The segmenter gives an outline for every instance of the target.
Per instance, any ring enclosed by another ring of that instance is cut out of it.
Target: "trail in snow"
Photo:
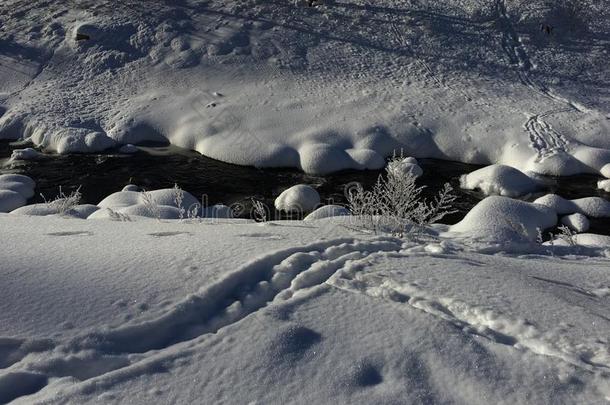
[[[551,109],[544,112],[531,115],[523,126],[529,135],[531,147],[537,151],[538,161],[556,154],[568,152],[569,139],[554,129],[542,118],[557,114],[573,111],[580,113],[587,113],[591,111],[584,106],[556,94],[549,88],[531,78],[530,71],[533,65],[512,23],[507,11],[505,0],[498,0],[496,4],[498,17],[502,30],[502,46],[512,65],[517,67],[517,73],[521,82],[533,91],[554,102],[567,106],[567,108],[559,109]]]
[[[401,247],[401,241],[390,238],[380,238],[372,241],[356,241],[352,239],[343,239],[321,242],[307,246],[288,249],[265,256],[246,265],[195,295],[190,296],[161,317],[141,324],[122,327],[114,330],[90,333],[65,343],[53,343],[49,340],[38,352],[35,361],[29,361],[25,353],[21,354],[21,345],[7,346],[8,357],[15,358],[9,371],[0,375],[0,385],[12,381],[17,373],[30,376],[35,383],[13,388],[8,391],[12,399],[31,394],[42,389],[51,378],[70,376],[82,381],[113,371],[133,365],[144,358],[134,355],[157,350],[163,350],[206,334],[215,333],[227,326],[235,323],[273,302],[281,302],[296,296],[302,291],[322,284],[349,261],[362,259],[374,252],[397,252]]]
[[[544,332],[527,321],[448,297],[436,297],[413,283],[401,283],[375,273],[363,271],[377,260],[410,256],[400,239],[379,237],[368,241],[340,239],[319,242],[306,246],[286,249],[262,257],[251,262],[179,303],[164,315],[152,320],[111,330],[88,333],[67,342],[54,342],[50,340],[31,342],[12,340],[0,341],[0,349],[7,361],[2,364],[6,371],[0,375],[0,385],[8,385],[17,378],[25,383],[6,389],[8,401],[42,390],[53,378],[69,376],[84,381],[116,372],[137,374],[156,366],[176,353],[168,349],[218,331],[243,319],[269,305],[300,297],[313,288],[325,285],[398,303],[404,309],[415,308],[452,323],[466,333],[482,336],[496,343],[510,346],[536,354],[554,357],[588,371],[596,373],[610,370],[610,354],[603,342],[569,342],[562,337],[560,331]]]
[[[360,265],[343,269],[335,274],[329,281],[331,285],[344,290],[364,294],[399,304],[403,309],[415,308],[452,323],[464,332],[484,337],[495,343],[511,346],[519,350],[527,350],[535,354],[557,358],[587,371],[596,373],[610,371],[610,351],[606,342],[597,341],[577,342],[570,341],[559,331],[542,331],[535,325],[524,319],[519,319],[492,309],[470,304],[458,299],[434,296],[414,283],[399,283],[391,279],[362,271],[364,266]],[[588,291],[587,296],[596,296]]]

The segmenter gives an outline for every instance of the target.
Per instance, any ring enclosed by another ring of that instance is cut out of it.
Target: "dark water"
[[[381,171],[344,171],[325,176],[308,175],[293,169],[261,169],[232,165],[204,157],[198,153],[169,146],[152,147],[142,147],[140,152],[133,155],[122,155],[117,153],[93,154],[51,155],[41,160],[20,162],[11,166],[0,166],[0,173],[16,172],[31,176],[37,183],[36,195],[29,203],[43,202],[42,194],[48,199],[56,196],[60,185],[65,193],[80,187],[84,203],[97,204],[105,197],[131,183],[148,190],[173,187],[175,183],[200,199],[204,194],[209,204],[243,205],[244,209],[242,216],[249,216],[251,198],[265,202],[269,207],[273,207],[273,201],[283,190],[296,184],[304,183],[314,186],[320,194],[323,202],[342,204],[346,203],[344,187],[351,182],[360,182],[365,188],[372,187]],[[443,222],[451,224],[457,222],[478,202],[485,197],[482,193],[459,189],[459,179],[461,175],[476,170],[481,166],[429,159],[419,159],[425,174],[417,180],[425,187],[424,196],[431,199],[449,181],[458,197],[455,208],[458,212],[446,217]],[[596,189],[596,183],[599,177],[586,175],[559,178],[545,177],[547,185],[545,192],[527,197],[529,201],[548,192],[556,193],[570,199],[592,196],[600,196],[610,200],[610,194]],[[610,219],[592,220],[592,232],[610,234]],[[1,141],[0,146],[0,160],[8,158],[13,149],[27,146]]]

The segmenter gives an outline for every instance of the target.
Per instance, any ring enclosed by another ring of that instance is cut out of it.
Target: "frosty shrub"
[[[122,213],[114,211],[110,208],[106,208],[110,220],[124,222],[131,222],[131,218],[129,215]]]
[[[146,209],[149,213],[151,217],[155,218],[160,221],[161,217],[160,209],[157,203],[151,193],[146,191],[142,191],[142,202]]]
[[[251,214],[252,218],[254,218],[256,222],[266,222],[268,219],[268,209],[265,204],[258,200],[252,199],[251,198],[252,204],[252,210]]]
[[[558,227],[559,233],[558,232],[557,236],[559,239],[564,241],[568,246],[573,247],[577,245],[575,234],[570,228],[565,225],[563,225]]]
[[[350,188],[346,193],[350,210],[353,215],[360,217],[362,227],[375,233],[385,231],[401,237],[406,236],[414,237],[427,225],[437,222],[446,215],[455,212],[451,210],[451,206],[456,197],[452,194],[453,188],[447,183],[432,202],[424,200],[421,194],[425,186],[418,186],[414,174],[390,170],[402,157],[392,159],[386,168],[385,174],[380,175],[372,190],[366,190],[359,184]]]
[[[179,211],[179,218],[180,220],[184,219],[185,214],[186,210],[183,206],[184,195],[184,191],[175,183],[173,188],[174,196],[174,202]]]
[[[56,211],[59,215],[63,216],[70,215],[70,211],[80,203],[82,196],[80,192],[80,187],[73,191],[68,195],[64,193],[61,186],[59,188],[59,194],[51,201],[47,201],[45,197],[41,193],[41,195],[45,202],[51,209]]]

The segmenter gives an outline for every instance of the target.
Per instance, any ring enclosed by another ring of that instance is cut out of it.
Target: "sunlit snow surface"
[[[333,1],[317,7],[307,7],[299,1],[156,1],[121,3],[111,1],[4,1],[0,7],[0,138],[31,138],[35,144],[61,152],[93,152],[120,145],[165,140],[226,162],[269,167],[288,166],[319,174],[347,168],[380,168],[384,157],[399,147],[414,157],[434,157],[481,164],[500,163],[545,174],[599,173],[610,177],[608,52],[609,10],[604,0],[579,2],[517,1]],[[551,35],[540,29],[544,24],[554,26]]]
[[[0,215],[3,242],[0,281],[0,321],[2,325],[0,391],[3,400],[17,399],[17,403],[357,403],[528,403],[601,404],[608,398],[610,321],[609,240],[597,247],[542,246],[529,243],[484,244],[456,234],[440,234],[439,239],[415,243],[353,231],[353,217],[305,221],[285,221],[263,224],[229,221],[161,222],[139,218],[133,222]]]

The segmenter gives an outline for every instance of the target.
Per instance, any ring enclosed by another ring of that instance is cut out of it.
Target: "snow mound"
[[[587,217],[579,213],[574,214],[570,215],[561,218],[560,222],[564,225],[571,229],[571,230],[579,233],[584,232],[588,230],[590,226],[590,222]]]
[[[143,192],[129,191],[121,191],[112,194],[101,201],[98,205],[101,208],[108,208],[117,211],[121,209],[145,203],[145,195]],[[176,208],[176,191],[172,188],[160,189],[147,192],[150,196],[154,204],[161,206],[171,206]],[[191,194],[185,191],[182,202],[181,207],[186,210],[200,202]],[[139,208],[135,211],[142,212]]]
[[[325,205],[315,210],[305,217],[304,220],[307,221],[322,219],[331,217],[342,216],[346,216],[350,215],[350,211],[346,208],[342,206],[338,205]]]
[[[478,189],[487,195],[498,195],[510,197],[516,197],[533,192],[540,188],[540,184],[538,182],[519,170],[509,166],[499,164],[495,164],[461,176],[460,181],[460,187],[464,189],[471,190]]]
[[[276,199],[274,204],[276,209],[283,211],[310,212],[314,210],[320,203],[320,197],[318,193],[315,189],[308,185],[300,184],[301,185],[296,185],[282,192]]]
[[[553,209],[560,215],[567,214],[579,213],[593,218],[610,217],[610,202],[599,197],[588,197],[572,200],[568,200],[560,196],[553,194],[549,194],[535,200],[534,203],[546,206]]]
[[[0,175],[0,212],[9,212],[25,205],[28,199],[34,195],[35,182],[30,178],[26,176],[17,174],[6,174],[4,175]]]
[[[573,240],[576,245],[595,247],[606,248],[610,248],[610,236],[586,233],[581,234],[573,235]],[[570,246],[570,242],[564,239],[559,237],[553,241],[553,245],[562,246]],[[550,245],[550,242],[545,242],[545,245]]]
[[[9,213],[12,215],[42,216],[55,215],[60,214],[58,205],[43,203],[38,204],[34,204],[23,206]],[[88,218],[92,214],[100,209],[100,207],[89,204],[82,204],[74,207],[67,211],[65,215],[77,218],[84,219]]]
[[[610,180],[599,180],[597,184],[597,188],[605,191],[606,192],[610,193]]]
[[[36,150],[32,148],[26,148],[24,149],[17,149],[13,150],[11,155],[10,160],[36,160],[44,158],[44,154],[43,154]]]
[[[492,196],[486,198],[473,207],[463,220],[449,228],[451,232],[465,233],[477,238],[486,240],[508,242],[512,241],[519,242],[525,240],[535,241],[538,235],[538,229],[543,230],[553,227],[557,222],[557,216],[554,210],[543,205],[535,204],[500,196]]]
[[[0,212],[5,213],[9,212],[25,205],[27,201],[20,193],[10,190],[0,189]]]
[[[423,173],[423,169],[419,166],[418,161],[412,157],[408,157],[401,160],[395,160],[388,163],[388,171],[392,173],[397,176],[407,176],[420,177]]]

